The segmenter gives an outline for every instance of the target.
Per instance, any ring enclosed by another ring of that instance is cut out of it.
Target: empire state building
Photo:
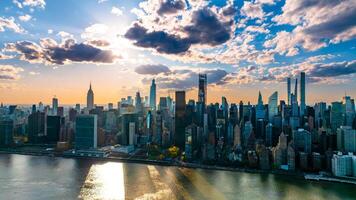
[[[90,87],[87,93],[87,108],[90,110],[94,108],[94,94],[91,87],[91,83],[90,82]]]

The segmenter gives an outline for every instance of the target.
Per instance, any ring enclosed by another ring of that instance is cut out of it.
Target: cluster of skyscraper
[[[221,103],[207,104],[208,76],[200,73],[197,79],[198,88],[197,101],[190,99],[186,102],[186,94],[184,90],[175,92],[175,102],[170,96],[160,97],[157,105],[157,88],[154,78],[150,87],[149,96],[142,98],[140,92],[136,93],[135,100],[130,96],[121,99],[115,109],[113,103],[108,104],[107,109],[94,104],[94,95],[91,84],[87,94],[87,106],[81,110],[79,103],[73,108],[67,108],[59,107],[58,98],[53,98],[52,106],[34,105],[30,113],[20,109],[15,106],[1,107],[0,140],[0,145],[12,145],[16,135],[16,143],[22,137],[28,139],[23,141],[32,144],[57,144],[57,149],[63,149],[90,150],[105,146],[119,144],[126,147],[128,152],[136,148],[144,149],[151,153],[149,149],[154,145],[158,148],[160,159],[172,159],[167,152],[170,147],[175,146],[179,148],[181,156],[174,159],[181,159],[190,162],[240,166],[264,169],[278,169],[291,171],[300,170],[311,171],[332,170],[336,176],[342,174],[339,161],[343,156],[352,157],[351,153],[356,153],[356,131],[355,104],[353,99],[345,95],[342,102],[332,102],[330,106],[323,102],[319,102],[312,106],[306,106],[306,74],[301,71],[299,79],[299,102],[298,98],[298,78],[295,79],[294,92],[291,92],[291,78],[287,78],[287,104],[284,100],[280,100],[277,90],[268,97],[268,103],[264,104],[261,92],[258,92],[257,105],[246,104],[242,102],[229,104],[227,99],[223,96]],[[356,167],[356,162],[345,161],[349,167]],[[349,171],[343,175],[353,175]]]

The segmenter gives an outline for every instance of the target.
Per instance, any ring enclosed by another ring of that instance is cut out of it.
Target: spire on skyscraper
[[[305,86],[306,88],[305,81],[305,72],[301,72],[300,75],[300,114],[303,115],[304,115],[305,109],[306,109],[305,96]]]
[[[295,85],[295,89],[294,94],[296,101],[298,96],[297,94],[297,90],[298,86],[297,87],[298,83],[298,79],[296,77]]]
[[[151,111],[152,110],[156,110],[156,88],[155,79],[152,79],[152,83],[150,89],[150,98],[149,96],[150,100],[149,101]]]
[[[92,90],[91,82],[90,81],[90,86],[88,91],[87,94],[87,108],[90,110],[94,108],[94,94]]]
[[[291,79],[289,76],[287,79],[287,102],[288,100],[287,104],[290,105],[291,105]]]
[[[261,93],[259,90],[258,103],[258,104],[263,105],[263,102]]]
[[[207,95],[207,74],[200,74],[199,72],[198,79],[199,84],[198,87],[198,102],[200,102],[204,104],[204,106],[206,105]]]
[[[259,119],[264,119],[265,115],[264,105],[263,104],[261,92],[259,91],[258,99],[258,103],[256,107],[256,120]]]

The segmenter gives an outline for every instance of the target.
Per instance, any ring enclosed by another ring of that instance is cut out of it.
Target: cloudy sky
[[[104,104],[117,101],[128,95],[134,96],[136,91],[140,91],[142,96],[147,95],[150,82],[154,77],[157,83],[159,95],[165,96],[182,89],[187,90],[189,98],[196,99],[197,73],[203,72],[208,74],[208,102],[220,101],[222,95],[226,96],[229,102],[250,101],[255,104],[260,89],[265,101],[274,91],[278,91],[281,99],[286,97],[286,77],[297,78],[301,70],[307,73],[307,103],[312,104],[317,101],[329,102],[339,100],[346,93],[356,98],[356,0],[254,0],[250,1],[212,0],[86,0],[0,0],[0,102],[25,104],[42,102],[49,103],[55,94],[63,104],[84,103],[87,89],[91,80],[95,95],[95,103]]]

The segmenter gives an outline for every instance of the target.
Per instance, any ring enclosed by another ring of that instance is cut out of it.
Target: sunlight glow
[[[79,197],[81,199],[104,199],[117,200],[121,200],[125,199],[125,186],[123,165],[124,164],[120,163],[109,162],[104,164],[99,164],[93,165],[90,169],[85,181],[82,187]]]
[[[170,187],[164,182],[163,181],[161,176],[159,172],[156,168],[155,166],[147,166],[151,180],[156,191],[155,193],[147,193],[142,196],[135,198],[135,200],[144,200],[149,199],[149,200],[168,199],[176,199]]]

